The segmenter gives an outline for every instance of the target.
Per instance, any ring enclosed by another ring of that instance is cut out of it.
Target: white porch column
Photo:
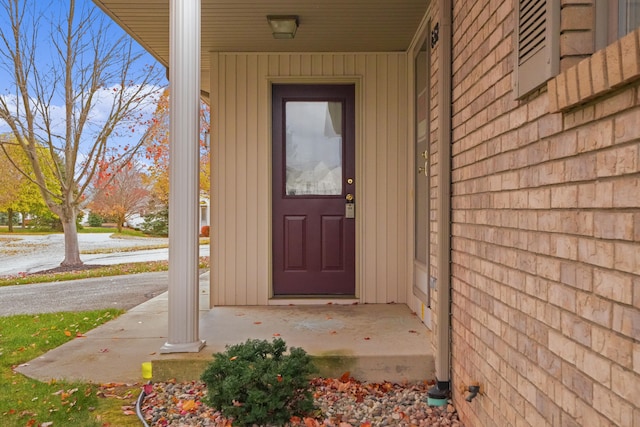
[[[161,348],[160,353],[199,352],[205,343],[199,339],[199,276],[198,272],[199,244],[199,143],[200,45],[200,20],[201,0],[170,0],[170,64],[169,68],[170,90],[170,155],[169,240],[169,319],[168,341]]]

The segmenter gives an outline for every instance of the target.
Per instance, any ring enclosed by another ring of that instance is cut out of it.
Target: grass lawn
[[[139,425],[136,415],[125,415],[123,408],[135,402],[139,387],[116,387],[112,385],[103,386],[94,384],[53,382],[45,383],[30,379],[13,371],[12,367],[25,363],[58,346],[72,339],[82,339],[82,334],[121,314],[119,310],[112,309],[75,313],[61,313],[0,317],[0,419],[3,427],[48,426],[118,426]]]

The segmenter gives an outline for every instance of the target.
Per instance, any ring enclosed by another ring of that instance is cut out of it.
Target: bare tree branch
[[[81,6],[74,0],[55,0],[51,2],[51,12],[41,16],[30,0],[0,0],[0,69],[6,71],[13,86],[0,96],[0,120],[6,124],[29,160],[32,171],[31,180],[36,182],[47,205],[62,221],[65,234],[65,265],[80,264],[75,219],[99,166],[109,155],[115,170],[120,170],[134,158],[142,143],[136,140],[130,147],[117,147],[117,137],[128,134],[137,126],[141,126],[141,110],[156,101],[163,74],[160,65],[139,66],[145,54],[128,36],[113,37],[110,21],[92,5]],[[46,38],[38,34],[48,21],[50,30]],[[1,144],[3,153],[9,151]],[[49,155],[41,155],[43,148]]]

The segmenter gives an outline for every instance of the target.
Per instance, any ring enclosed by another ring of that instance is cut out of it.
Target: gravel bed
[[[363,384],[351,379],[347,382],[337,379],[314,379],[312,382],[315,402],[322,414],[319,418],[292,419],[289,427],[365,427],[388,426],[409,427],[442,426],[463,427],[453,406],[431,407],[426,404],[428,384],[401,385],[388,383]],[[170,382],[147,385],[147,395],[141,406],[141,412],[149,426],[203,426],[228,427],[233,425],[217,411],[204,404],[202,400],[206,393],[206,387],[202,382],[179,383]]]

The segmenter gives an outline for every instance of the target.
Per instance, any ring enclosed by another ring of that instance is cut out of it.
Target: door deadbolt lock
[[[345,197],[348,202],[352,202],[354,199],[354,198],[353,194],[349,193]]]

